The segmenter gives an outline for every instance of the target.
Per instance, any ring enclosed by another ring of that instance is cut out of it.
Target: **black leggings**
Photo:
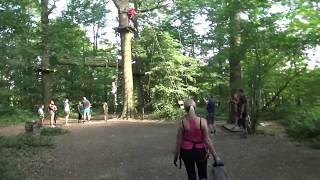
[[[195,163],[197,167],[199,179],[207,179],[207,165],[206,150],[204,149],[197,149],[193,148],[195,149],[189,150],[182,149],[181,152],[181,157],[185,165],[186,170],[188,175],[188,180],[197,180],[195,168]]]

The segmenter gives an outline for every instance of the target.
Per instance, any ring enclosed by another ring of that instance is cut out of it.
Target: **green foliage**
[[[141,36],[137,43],[135,50],[141,54],[141,58],[144,62],[147,76],[146,82],[151,82],[147,84],[146,89],[149,89],[150,102],[158,115],[161,117],[166,117],[171,118],[176,117],[178,107],[178,101],[198,92],[198,89],[195,85],[197,75],[198,77],[199,64],[195,59],[183,55],[179,50],[181,46],[178,42],[171,37],[170,34],[151,28],[145,28],[141,34]]]
[[[4,156],[0,155],[0,177],[3,179],[18,180],[22,179],[21,175],[16,172],[16,168],[13,162],[8,160]],[[2,153],[0,149],[0,153],[3,154],[3,151]]]
[[[69,133],[69,131],[61,128],[53,128],[45,127],[47,128],[42,128],[40,131],[40,135],[43,136],[54,136],[63,135]]]
[[[35,135],[37,134],[21,134],[21,135],[5,137],[0,137],[0,149],[3,148],[13,148],[20,149],[34,147],[48,147],[52,146],[52,142],[50,137]]]
[[[286,127],[288,131],[289,135],[300,140],[307,140],[313,142],[320,142],[320,107],[315,107],[317,108],[303,109],[296,109],[296,111],[289,116],[287,116],[285,120],[282,121],[283,123]]]
[[[10,108],[5,111],[1,112],[0,121],[0,126],[2,126],[15,125],[26,121],[32,119],[36,119],[36,113],[33,113],[29,111],[25,110],[21,110],[13,109]]]
[[[160,108],[155,110],[154,113],[153,113],[156,118],[162,118],[170,120],[176,120],[182,117],[183,115],[183,111],[180,109],[172,105],[165,105],[167,106],[162,106],[164,107],[160,109]]]

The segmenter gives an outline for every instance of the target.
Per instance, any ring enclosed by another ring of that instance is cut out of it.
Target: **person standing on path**
[[[236,93],[233,95],[233,99],[232,97],[231,103],[234,109],[234,118],[235,122],[234,122],[235,124],[233,128],[231,129],[237,129],[235,128],[239,127],[238,118],[239,120],[239,114],[238,107],[239,97],[237,93]]]
[[[50,116],[50,127],[55,127],[56,123],[56,117],[57,107],[54,102],[55,101],[51,100],[49,106],[48,105],[48,109]]]
[[[211,95],[208,100],[207,106],[206,110],[207,108],[207,121],[210,131],[211,135],[213,133],[216,133],[216,130],[214,122],[215,112],[216,107],[216,103],[213,96]]]
[[[183,160],[188,176],[188,180],[197,180],[195,165],[197,166],[198,171],[198,176],[200,180],[207,180],[207,158],[208,160],[207,147],[209,151],[213,156],[216,162],[220,160],[216,153],[212,142],[210,138],[208,133],[208,129],[206,119],[199,117],[195,114],[195,109],[196,105],[192,98],[184,101],[184,106],[186,114],[182,121],[178,121],[178,131],[176,140],[176,144],[174,158],[174,165],[177,166],[177,162],[178,158]]]
[[[70,109],[69,100],[67,99],[65,99],[64,104],[65,119],[65,125],[68,126],[70,125],[68,122],[70,114]]]
[[[239,117],[238,118],[238,125],[243,128],[243,135],[246,139],[248,133],[247,128],[248,128],[246,124],[247,116],[247,99],[244,93],[243,89],[239,89],[238,92],[238,100],[237,109]]]
[[[81,102],[82,101],[79,101],[77,106],[78,120],[78,124],[80,122],[82,118],[83,106]]]
[[[109,120],[108,119],[108,105],[106,100],[103,104],[104,118],[105,121]]]
[[[91,109],[90,111],[91,107],[91,104],[89,100],[88,101],[86,97],[83,97],[83,111],[84,121],[86,121],[86,118],[88,122],[90,122],[91,116]]]
[[[45,118],[44,109],[44,105],[41,105],[38,110],[39,120],[39,127],[42,127],[43,126],[44,116]]]

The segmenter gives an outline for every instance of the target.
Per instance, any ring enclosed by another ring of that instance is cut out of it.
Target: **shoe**
[[[213,134],[216,134],[216,129],[214,129]]]

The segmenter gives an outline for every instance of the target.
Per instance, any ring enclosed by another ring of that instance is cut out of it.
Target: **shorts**
[[[49,110],[49,113],[51,116],[55,114],[56,113],[52,110]]]
[[[89,115],[90,113],[90,108],[85,108],[84,110],[84,114],[85,114]]]
[[[210,124],[214,124],[214,113],[208,113],[207,118],[207,123]]]

